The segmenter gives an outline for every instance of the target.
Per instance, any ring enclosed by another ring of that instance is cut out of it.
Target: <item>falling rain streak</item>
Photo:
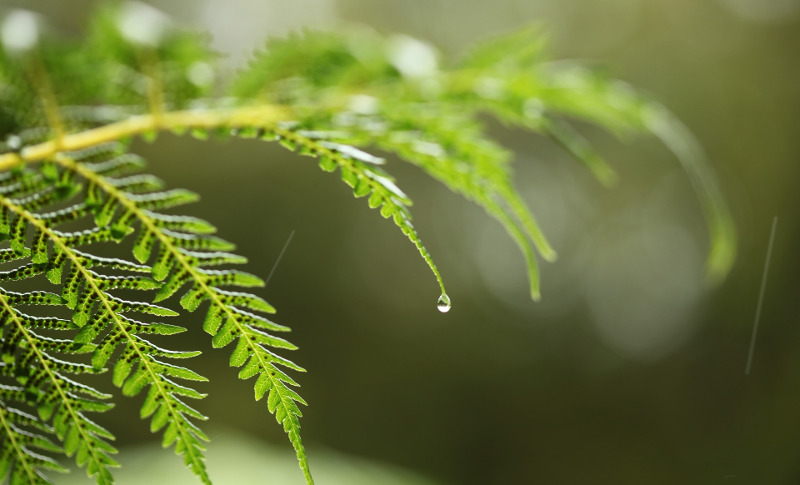
[[[756,339],[762,306],[770,261],[775,235],[778,218],[776,215],[773,220],[768,246],[760,290],[758,299],[756,312],[753,329],[745,372],[745,376],[750,374]]]

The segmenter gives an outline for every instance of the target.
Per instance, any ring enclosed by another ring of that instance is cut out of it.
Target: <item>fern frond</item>
[[[243,287],[262,286],[263,282],[253,275],[233,270],[210,270],[208,266],[245,263],[246,259],[226,251],[234,249],[233,244],[208,234],[214,228],[202,220],[156,212],[197,200],[195,195],[185,191],[152,192],[134,195],[122,189],[125,183],[108,175],[109,162],[77,163],[82,154],[73,152],[72,156],[58,156],[55,161],[87,182],[90,188],[86,198],[95,209],[95,220],[98,225],[105,224],[115,236],[120,238],[134,231],[133,223],[141,225],[133,249],[134,258],[146,264],[156,252],[151,272],[155,281],[163,282],[155,298],[155,302],[167,299],[188,285],[189,289],[180,299],[181,307],[193,312],[205,301],[210,302],[203,327],[212,337],[213,347],[223,347],[239,339],[230,361],[232,367],[244,367],[239,376],[244,379],[259,375],[256,385],[256,399],[260,399],[269,390],[268,407],[287,432],[309,483],[313,483],[299,431],[300,427],[298,418],[302,415],[295,402],[306,403],[286,385],[298,386],[296,382],[278,369],[276,365],[303,372],[299,366],[273,353],[269,348],[296,349],[290,342],[267,333],[289,330],[247,310],[272,313],[275,309],[259,297],[247,293],[224,290],[225,286]],[[134,355],[122,355],[114,370],[114,380],[117,385],[126,373],[125,367]],[[187,379],[200,378],[187,369],[159,367],[159,371]],[[76,341],[90,341],[99,329],[87,327],[76,337]],[[156,415],[153,423],[174,422],[174,416]],[[122,387],[125,393],[133,392],[139,384],[132,384],[135,376]],[[120,155],[110,148],[105,154],[111,160],[118,159]],[[101,346],[94,355],[108,355],[113,348],[106,350]],[[201,418],[199,414],[187,407],[180,412]],[[157,395],[148,395],[146,407]],[[96,320],[94,327],[104,325],[103,320]],[[169,329],[161,326],[158,333],[167,333]],[[103,360],[97,360],[95,365],[103,365]],[[184,356],[170,352],[171,357]],[[143,414],[153,411],[143,408]]]
[[[87,418],[83,412],[104,412],[113,406],[96,400],[111,397],[68,378],[63,374],[79,374],[96,372],[90,366],[54,359],[48,352],[75,354],[91,352],[95,346],[77,344],[69,340],[56,340],[36,334],[32,329],[37,327],[53,330],[75,327],[70,323],[59,319],[32,317],[19,311],[15,305],[46,304],[58,304],[63,301],[58,295],[39,292],[17,293],[1,290],[0,294],[0,307],[4,332],[2,341],[3,360],[8,364],[13,363],[12,377],[26,388],[26,401],[38,410],[39,418],[45,422],[52,420],[56,435],[64,444],[63,452],[69,456],[76,453],[76,461],[79,466],[85,466],[90,477],[97,475],[97,483],[111,483],[111,476],[108,467],[118,465],[109,455],[117,452],[106,440],[113,439],[113,435]]]
[[[60,472],[68,471],[43,452],[58,453],[62,452],[61,448],[53,443],[46,435],[53,435],[53,429],[41,423],[38,418],[8,406],[4,400],[0,400],[0,426],[2,430],[0,437],[0,477],[6,477],[10,473],[9,483],[13,485],[32,484],[45,484],[49,482],[42,472],[47,469]],[[12,394],[22,394],[24,389],[1,386],[0,391],[4,396]]]
[[[65,302],[59,295],[43,292],[17,293],[0,289],[0,312],[3,330],[2,344],[3,360],[13,364],[13,378],[25,387],[30,398],[26,401],[36,408],[42,421],[52,421],[57,435],[64,443],[64,453],[68,455],[77,454],[76,461],[81,466],[86,466],[88,475],[97,477],[98,483],[108,483],[112,480],[108,467],[117,463],[108,455],[117,451],[105,441],[114,437],[109,432],[90,421],[83,412],[100,412],[110,409],[111,405],[96,400],[111,397],[68,378],[63,374],[79,374],[96,372],[90,366],[55,359],[48,353],[81,354],[93,351],[95,346],[77,344],[69,340],[60,340],[38,335],[32,329],[65,330],[75,329],[74,325],[56,318],[33,317],[20,311],[18,305],[61,305]],[[12,237],[12,248],[4,251],[6,261],[28,257],[34,262],[0,274],[2,280],[25,279],[47,271],[47,246],[41,230],[36,234],[31,248],[26,247],[25,237],[28,218],[19,215],[23,213],[30,219],[36,218],[22,206],[30,208],[41,207],[52,201],[59,188],[41,185],[42,176],[22,171],[7,179],[4,187],[6,195],[23,195],[20,199],[0,198],[0,236]],[[42,190],[30,193],[35,188]]]
[[[464,113],[448,110],[443,113],[431,104],[410,105],[375,100],[373,109],[368,115],[349,111],[348,116],[323,122],[333,124],[338,131],[337,136],[356,146],[364,147],[374,145],[385,151],[394,152],[403,159],[418,166],[452,190],[476,202],[501,223],[523,253],[526,261],[533,300],[540,298],[538,270],[534,252],[535,247],[547,261],[554,261],[557,255],[544,236],[533,216],[519,197],[511,183],[511,173],[507,163],[509,153],[485,138],[479,125]],[[315,119],[310,123],[320,123]]]
[[[568,62],[540,62],[534,65],[521,66],[499,60],[451,77],[456,100],[461,103],[474,103],[476,108],[490,112],[506,122],[537,131],[554,139],[588,167],[602,183],[613,184],[617,175],[578,133],[558,116],[568,116],[594,123],[618,135],[643,132],[654,135],[672,151],[687,174],[700,200],[709,227],[710,249],[706,267],[706,274],[712,283],[719,282],[730,269],[736,252],[735,233],[731,216],[714,176],[702,151],[689,131],[662,106],[646,97],[625,82],[610,79],[599,72]],[[481,89],[481,84],[492,83],[492,90]]]
[[[108,6],[94,14],[91,21],[85,48],[88,56],[97,61],[96,67],[104,74],[96,76],[92,82],[95,89],[94,97],[99,95],[105,102],[120,105],[147,106],[150,110],[159,110],[167,106],[173,109],[186,107],[190,102],[206,95],[214,83],[214,70],[212,66],[215,56],[208,47],[208,37],[193,31],[181,28],[158,10],[143,3],[129,2]]]
[[[472,119],[480,112],[489,112],[503,121],[548,136],[564,146],[605,184],[613,184],[617,177],[613,170],[571,126],[559,118],[566,115],[590,121],[615,133],[651,133],[666,141],[676,154],[692,180],[709,220],[711,247],[708,265],[711,280],[718,279],[730,266],[734,252],[732,223],[714,178],[703,159],[682,129],[655,104],[628,86],[566,63],[550,63],[543,57],[543,37],[533,28],[485,42],[448,69],[432,64],[418,73],[403,63],[403,42],[364,31],[349,35],[307,33],[284,40],[271,41],[240,74],[231,92],[249,104],[254,99],[287,103],[297,107],[297,119],[306,130],[336,133],[343,142],[364,148],[373,144],[417,165],[455,191],[480,204],[503,225],[522,250],[528,264],[533,299],[538,298],[538,277],[533,247],[547,260],[555,260],[555,254],[512,184],[506,154],[486,140],[482,130]],[[435,59],[430,47],[415,45],[416,52],[427,49]]]
[[[289,123],[279,123],[269,131],[262,130],[258,133],[264,140],[277,140],[285,147],[302,155],[318,158],[320,168],[325,171],[332,172],[339,168],[341,179],[352,188],[355,197],[368,197],[369,208],[379,208],[381,215],[385,218],[391,217],[394,222],[415,246],[433,273],[441,289],[441,298],[449,300],[441,275],[430,254],[424,246],[411,221],[411,215],[408,208],[413,202],[396,186],[392,177],[378,166],[384,164],[384,160],[349,145],[326,140],[327,136],[324,132],[317,132],[297,129],[296,125]]]
[[[51,227],[53,217],[42,219],[33,211],[42,208],[54,200],[55,186],[48,186],[25,198],[0,200],[4,215],[12,220],[8,225],[11,248],[18,255],[31,255],[32,265],[21,266],[25,271],[7,275],[14,278],[29,277],[45,272],[53,283],[60,284],[63,279],[62,297],[54,297],[73,311],[72,321],[80,330],[74,337],[75,344],[91,344],[94,340],[91,370],[103,370],[117,346],[124,347],[114,366],[113,381],[127,395],[136,395],[148,386],[148,393],[142,408],[142,417],[153,416],[150,430],[157,431],[165,426],[164,446],[177,442],[176,449],[184,455],[186,464],[205,481],[209,481],[203,461],[201,440],[208,438],[189,420],[206,418],[182,401],[180,397],[203,398],[203,394],[176,383],[172,379],[205,380],[201,376],[187,369],[162,362],[159,357],[178,358],[193,357],[200,352],[178,352],[161,349],[139,336],[147,334],[167,335],[185,331],[183,327],[154,323],[142,323],[127,317],[124,312],[136,312],[165,316],[176,315],[170,310],[145,303],[124,301],[108,292],[117,289],[150,290],[158,287],[159,283],[149,277],[109,275],[94,271],[101,268],[140,272],[151,268],[117,259],[102,258],[78,251],[73,247],[95,242],[109,241],[127,234],[127,228],[121,228],[123,216],[111,224],[114,209],[98,202],[87,194],[84,203],[94,214],[98,226],[93,229],[75,232],[62,232]],[[158,196],[139,197],[142,206],[153,207],[176,202],[174,194],[163,192]],[[66,454],[71,454],[79,446],[88,446],[91,440],[71,432],[64,437]],[[67,188],[77,173],[48,169],[44,171]],[[26,247],[28,227],[36,231],[30,248]],[[68,196],[79,189],[73,184],[68,190],[61,191]],[[91,465],[87,470],[92,475],[99,466]],[[69,210],[70,215],[84,211]],[[90,431],[101,433],[99,426]],[[101,481],[111,480],[108,474]],[[49,244],[54,250],[49,254]]]

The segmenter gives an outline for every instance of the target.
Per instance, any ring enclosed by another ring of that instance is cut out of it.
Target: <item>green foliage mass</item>
[[[479,205],[500,222],[520,248],[528,268],[532,298],[540,298],[536,253],[551,261],[556,255],[513,186],[509,152],[486,137],[479,115],[487,113],[508,124],[556,139],[604,183],[614,182],[614,172],[570,124],[569,119],[588,121],[621,135],[650,131],[672,147],[695,185],[710,227],[709,277],[719,280],[728,270],[734,253],[732,224],[715,183],[693,139],[666,110],[623,83],[574,64],[546,60],[541,34],[529,29],[479,45],[456,62],[443,65],[430,45],[403,36],[385,37],[366,31],[345,34],[306,32],[268,42],[230,82],[215,79],[214,57],[202,35],[177,29],[151,7],[130,3],[99,11],[90,24],[87,38],[79,41],[53,36],[29,12],[12,12],[5,21],[0,62],[0,237],[8,245],[0,251],[0,322],[2,326],[0,373],[0,474],[14,483],[47,483],[46,471],[64,471],[57,457],[70,456],[99,483],[113,482],[113,433],[92,422],[90,415],[110,411],[113,398],[80,381],[82,376],[107,372],[124,396],[144,395],[140,413],[204,483],[211,483],[202,458],[206,436],[197,424],[207,418],[186,402],[205,397],[190,386],[206,378],[175,361],[195,357],[200,351],[178,351],[154,345],[149,336],[171,336],[197,324],[185,315],[204,307],[203,327],[215,348],[231,346],[230,366],[240,368],[239,379],[254,379],[255,400],[266,397],[267,407],[287,433],[308,483],[313,483],[300,434],[300,404],[305,404],[288,372],[304,370],[278,353],[296,347],[277,335],[290,329],[267,319],[274,307],[242,288],[263,286],[261,278],[230,267],[247,261],[204,220],[172,213],[176,207],[195,201],[198,195],[181,189],[166,190],[159,179],[143,173],[144,161],[128,151],[129,140],[138,135],[152,141],[159,131],[188,132],[198,138],[231,136],[276,141],[296,153],[314,158],[324,171],[334,172],[384,217],[390,218],[417,248],[441,285],[440,310],[450,309],[443,280],[411,220],[410,201],[370,149],[395,154]],[[110,259],[94,253],[126,239],[133,240],[133,252]],[[178,297],[181,312],[154,304]]]

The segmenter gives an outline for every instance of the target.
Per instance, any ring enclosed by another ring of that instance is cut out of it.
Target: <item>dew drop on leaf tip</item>
[[[451,303],[450,298],[446,294],[442,294],[439,298],[437,302],[437,308],[440,312],[444,313],[448,312],[451,308]]]

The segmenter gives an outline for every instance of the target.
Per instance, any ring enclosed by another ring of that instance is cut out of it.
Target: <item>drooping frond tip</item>
[[[332,141],[346,135],[338,132],[305,130],[297,123],[278,123],[272,130],[261,129],[257,133],[245,132],[248,137],[256,135],[266,140],[276,140],[285,147],[302,155],[318,158],[320,168],[328,173],[339,169],[341,179],[352,188],[354,197],[367,197],[369,207],[378,210],[384,218],[391,218],[401,231],[415,246],[433,273],[441,290],[441,298],[445,298],[449,301],[443,279],[429,252],[425,247],[412,223],[409,207],[412,203],[408,196],[397,187],[393,178],[380,167],[385,161],[350,145]],[[235,130],[235,134],[243,134],[242,130]]]
[[[678,120],[660,105],[653,105],[645,119],[646,126],[656,136],[674,153],[682,165],[700,199],[707,222],[710,241],[710,247],[706,265],[706,275],[709,282],[714,285],[721,283],[730,271],[736,256],[736,237],[734,225],[730,212],[720,189],[715,175],[708,165],[704,151],[690,131]]]

